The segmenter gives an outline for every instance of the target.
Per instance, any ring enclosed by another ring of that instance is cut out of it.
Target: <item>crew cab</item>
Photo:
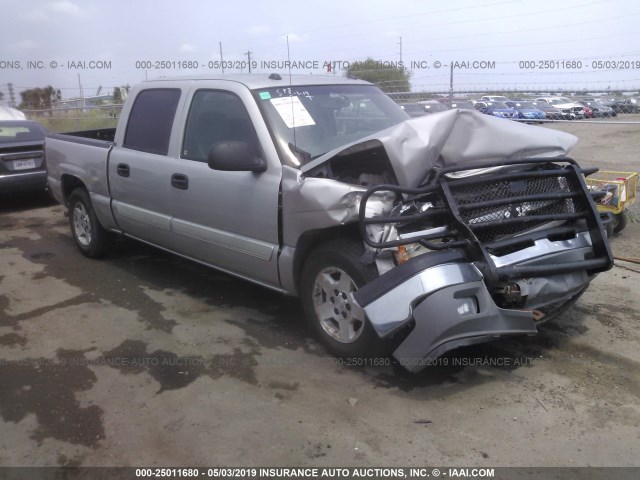
[[[433,359],[454,348],[516,334],[536,334],[538,325],[566,309],[582,294],[596,274],[612,267],[612,257],[602,223],[583,178],[585,172],[567,155],[577,138],[561,132],[502,120],[475,111],[456,109],[412,119],[378,88],[366,82],[333,76],[286,76],[274,75],[195,77],[149,81],[135,87],[124,105],[117,128],[49,135],[45,147],[49,187],[57,200],[68,207],[71,233],[81,253],[94,258],[108,253],[115,235],[125,235],[289,295],[299,296],[312,329],[331,353],[345,357],[368,357],[391,353],[407,369],[418,372]]]

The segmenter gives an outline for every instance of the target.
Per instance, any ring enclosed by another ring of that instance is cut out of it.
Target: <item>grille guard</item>
[[[418,188],[406,188],[395,185],[377,185],[370,188],[363,194],[359,209],[359,227],[364,243],[376,249],[388,248],[418,242],[430,250],[461,249],[483,274],[488,285],[495,285],[501,280],[552,275],[583,269],[590,275],[610,269],[613,265],[613,258],[599,214],[583,176],[593,174],[598,169],[581,169],[573,158],[551,158],[530,158],[474,164],[473,168],[456,166],[437,170]],[[513,265],[497,267],[490,256],[505,249],[521,249],[543,236],[550,239],[567,238],[586,229],[589,233],[593,252],[582,261],[540,266]],[[417,200],[426,197],[439,198],[441,204],[420,212],[407,215],[383,215],[366,218],[366,204],[371,195],[380,191],[390,191],[403,196],[405,201]],[[367,224],[407,224],[429,220],[438,223],[428,228],[445,226],[446,228],[397,240],[382,242],[372,241],[367,232]],[[511,172],[490,172],[459,178],[448,178],[447,174],[464,171],[525,164],[530,170]],[[476,196],[467,194],[464,189],[474,189],[491,198],[477,200]],[[547,227],[541,230],[532,230],[554,221],[564,221],[561,227]],[[507,216],[503,213],[507,210],[513,214]],[[504,232],[502,237],[493,232]]]

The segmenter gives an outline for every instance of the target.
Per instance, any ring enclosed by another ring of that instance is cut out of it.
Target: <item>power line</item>
[[[499,20],[530,16],[577,9],[610,2],[612,0],[598,0],[593,2],[577,4],[570,6],[530,12],[514,14],[498,16],[492,16],[481,18],[476,18],[469,20],[460,20],[445,22],[435,22],[431,24],[427,23],[422,25],[410,28],[405,28],[404,31],[409,31],[419,29],[424,30],[430,26],[434,26],[438,27],[455,25],[469,23],[479,23],[492,20]],[[339,36],[331,36],[332,40],[339,40],[361,36],[367,34],[358,33]],[[326,43],[326,39],[322,38],[317,40],[305,40],[297,43],[302,44],[320,43],[318,42]],[[268,48],[277,45],[262,45],[263,48]],[[458,8],[460,9],[445,10],[448,12],[454,10],[466,10],[466,8]],[[390,17],[376,21],[390,20],[395,17]],[[361,22],[353,25],[363,25],[368,22]],[[414,17],[417,15],[409,15],[405,17]],[[431,13],[443,13],[443,11]],[[334,28],[344,28],[342,26]]]

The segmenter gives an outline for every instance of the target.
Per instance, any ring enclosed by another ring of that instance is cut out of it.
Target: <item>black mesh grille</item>
[[[457,186],[455,180],[449,183],[455,201],[459,206],[462,219],[469,225],[482,243],[492,242],[536,227],[548,222],[545,218],[538,220],[534,217],[542,215],[571,214],[581,210],[579,197],[575,198],[521,200],[526,196],[576,192],[581,187],[564,175],[541,177],[527,177],[525,173],[521,178],[496,181],[487,180],[476,183]],[[530,217],[532,221],[513,223],[504,222],[483,228],[481,227],[489,222],[501,222],[505,219]],[[511,198],[508,204],[496,206],[482,204]]]
[[[541,194],[560,191],[568,192],[567,181],[566,176],[554,176],[548,177],[531,178],[518,180],[506,180],[495,182],[487,182],[474,185],[467,185],[457,188],[455,182],[450,183],[451,190],[455,195],[456,202],[460,205],[466,205],[472,203],[482,202],[501,198],[522,196],[536,194]]]

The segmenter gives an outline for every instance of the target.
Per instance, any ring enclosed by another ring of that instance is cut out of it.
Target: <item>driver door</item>
[[[253,101],[246,87],[239,87],[239,92],[203,88],[194,90],[187,115],[185,131],[176,171],[181,181],[171,188],[172,222],[171,226],[178,252],[200,261],[271,286],[279,286],[277,256],[279,248],[278,233],[278,206],[281,171],[280,164],[269,163],[266,171],[258,173],[246,171],[218,171],[210,169],[207,162],[209,150],[216,142],[233,140],[254,143],[261,155],[265,155],[245,103]]]

